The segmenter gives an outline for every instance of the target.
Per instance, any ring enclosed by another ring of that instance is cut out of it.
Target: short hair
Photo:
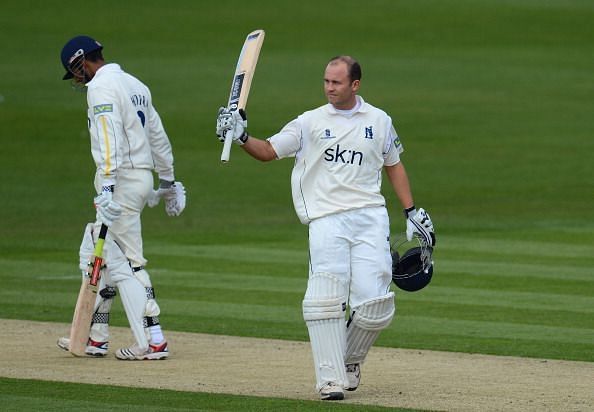
[[[362,74],[361,67],[357,60],[350,56],[346,55],[340,55],[332,58],[327,64],[335,64],[338,62],[344,62],[347,66],[348,73],[350,78],[351,82],[355,80],[359,80],[362,78]]]
[[[85,59],[89,61],[94,62],[102,61],[104,60],[101,49],[97,49],[85,54]]]

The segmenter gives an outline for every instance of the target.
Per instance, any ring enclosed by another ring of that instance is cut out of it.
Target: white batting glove
[[[179,216],[185,208],[186,202],[186,193],[184,185],[179,180],[172,183],[161,180],[160,188],[149,195],[148,203],[149,207],[156,206],[162,197],[165,202],[165,207],[166,213],[170,216]]]
[[[218,111],[216,125],[216,134],[222,143],[225,139],[225,132],[233,127],[232,123],[233,119],[232,113],[228,109],[224,107],[220,107]]]
[[[94,203],[96,208],[97,216],[98,220],[110,228],[114,222],[119,218],[122,212],[121,207],[118,203],[112,200],[112,192],[108,191],[103,191],[102,193],[94,198]]]
[[[218,137],[221,142],[224,142],[226,136],[230,134],[233,142],[243,146],[248,137],[247,130],[247,115],[243,109],[232,111],[226,108],[222,107],[218,111],[216,132]]]
[[[433,247],[436,243],[436,239],[433,224],[429,215],[423,208],[417,209],[413,207],[405,210],[404,212],[407,219],[407,228],[406,232],[407,240],[411,241],[415,233],[421,236],[429,246]]]

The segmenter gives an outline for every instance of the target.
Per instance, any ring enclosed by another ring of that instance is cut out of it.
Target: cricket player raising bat
[[[150,91],[142,82],[122,70],[118,64],[105,62],[102,53],[102,44],[87,36],[77,36],[67,42],[61,51],[61,60],[66,72],[63,79],[72,81],[74,88],[86,89],[88,124],[91,141],[91,153],[96,165],[95,184],[97,195],[94,199],[97,215],[97,221],[86,226],[80,250],[80,264],[84,278],[97,241],[100,225],[105,224],[109,229],[103,248],[104,268],[99,284],[92,324],[86,349],[87,355],[104,356],[108,352],[108,323],[111,304],[117,287],[136,342],[130,346],[117,350],[115,356],[122,360],[165,359],[170,353],[159,322],[160,311],[149,274],[145,268],[147,261],[144,256],[141,229],[141,213],[146,204],[154,207],[162,197],[168,215],[177,217],[184,209],[186,200],[184,186],[175,180],[171,145],[160,118],[153,105]],[[69,338],[60,338],[58,344],[62,349],[70,350]],[[153,171],[157,172],[160,182],[158,190],[153,190]]]
[[[385,112],[366,102],[358,94],[361,78],[361,68],[357,61],[348,56],[339,56],[330,60],[324,72],[324,89],[328,104],[304,113],[288,123],[276,134],[264,141],[248,135],[246,112],[220,109],[217,119],[217,135],[230,137],[253,157],[262,161],[296,157],[291,180],[294,206],[301,223],[309,225],[309,279],[302,306],[304,319],[308,328],[317,382],[316,387],[322,400],[342,400],[345,390],[354,391],[359,385],[361,364],[381,331],[389,326],[395,313],[394,294],[390,289],[392,274],[389,236],[390,226],[384,197],[380,192],[383,168],[404,209],[409,240],[415,234],[423,237],[431,247],[436,243],[433,227],[428,212],[415,208],[407,174],[400,158],[403,148],[390,118]],[[348,304],[348,320],[345,312]]]

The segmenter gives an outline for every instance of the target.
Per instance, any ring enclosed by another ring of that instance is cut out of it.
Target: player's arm
[[[400,159],[400,154],[403,150],[400,140],[393,126],[391,126],[387,145],[384,149],[384,169],[393,188],[403,207],[407,225],[406,236],[410,241],[415,233],[421,236],[429,246],[435,246],[435,236],[433,224],[429,215],[423,208],[418,209],[415,207],[409,180],[404,166]]]
[[[138,114],[142,124],[146,130],[156,171],[160,180],[171,182],[175,181],[174,170],[174,161],[173,157],[172,146],[165,130],[161,119],[158,113],[152,103],[152,97],[148,88],[146,91],[149,100],[148,107]]]
[[[165,207],[166,213],[170,216],[179,216],[185,208],[186,202],[186,191],[185,187],[181,181],[176,181],[174,173],[174,162],[172,146],[163,126],[160,116],[152,104],[152,99],[149,99],[146,116],[146,125],[141,116],[141,121],[144,127],[148,128],[147,134],[156,171],[159,177],[159,188],[150,193],[147,201],[148,207],[155,207],[159,202],[162,197],[165,202]],[[150,92],[147,88],[147,93],[150,98]]]
[[[121,164],[121,152],[118,147],[117,142],[121,136],[117,136],[118,131],[122,129],[122,121],[117,96],[113,90],[96,88],[88,91],[88,101],[91,114],[89,115],[93,116],[95,129],[92,133],[96,138],[100,152],[100,158],[98,167],[102,174],[102,186],[112,186],[116,184],[118,164]]]
[[[224,141],[224,135],[231,135],[233,142],[239,145],[249,154],[256,159],[265,162],[273,160],[278,158],[277,154],[272,145],[268,140],[259,139],[249,135],[247,129],[247,116],[244,110],[230,111],[224,108],[220,108],[217,119],[217,127],[216,131],[220,141]]]
[[[122,137],[117,135],[122,128],[122,119],[116,93],[112,90],[99,88],[95,88],[88,91],[87,98],[95,129],[91,131],[91,135],[97,140],[99,151],[98,169],[101,175],[101,193],[92,200],[97,212],[97,217],[105,226],[110,226],[121,216],[121,206],[113,198],[113,194],[116,183],[118,166],[121,162],[121,153],[116,142]]]
[[[403,163],[400,161],[394,165],[388,166],[384,166],[384,169],[393,189],[404,209],[408,209],[412,207],[414,203],[409,180]]]
[[[407,228],[406,232],[408,240],[411,240],[414,233],[419,234],[429,246],[435,246],[436,240],[433,224],[429,215],[423,208],[417,210],[414,204],[409,181],[404,165],[401,161],[391,166],[383,166],[392,186],[404,209],[404,213],[407,220]]]
[[[405,210],[411,207],[413,207],[414,203],[409,181],[405,168],[399,156],[404,150],[397,133],[389,118],[387,133],[386,145],[383,150],[384,162],[384,169],[387,175],[393,189]]]
[[[249,154],[256,159],[264,162],[273,160],[277,159],[277,155],[274,149],[268,140],[263,140],[247,135],[246,141],[244,143],[241,147]]]

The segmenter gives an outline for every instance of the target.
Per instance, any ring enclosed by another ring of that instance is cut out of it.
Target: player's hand
[[[120,205],[112,199],[113,192],[109,190],[103,190],[102,193],[94,198],[94,202],[96,209],[97,214],[97,218],[104,224],[109,227],[119,218],[122,212]]]
[[[407,218],[407,228],[406,232],[407,240],[411,241],[415,233],[421,236],[429,246],[433,247],[436,243],[436,239],[433,224],[429,215],[423,208],[417,210],[415,209],[409,211],[405,211]]]
[[[230,136],[235,143],[242,145],[248,140],[247,125],[247,115],[243,109],[232,111],[226,108],[222,107],[219,110],[217,118],[217,126],[216,131],[220,141],[224,142],[226,136],[230,134]]]
[[[220,107],[218,111],[216,125],[216,134],[221,142],[224,142],[225,138],[225,131],[232,129],[232,121],[233,119],[232,114],[228,109],[224,107]]]
[[[186,202],[186,193],[184,185],[180,181],[168,182],[161,179],[159,190],[153,191],[153,195],[149,195],[148,203],[149,207],[156,206],[161,198],[163,198],[165,202],[165,207],[166,213],[170,216],[179,216],[185,208]]]

